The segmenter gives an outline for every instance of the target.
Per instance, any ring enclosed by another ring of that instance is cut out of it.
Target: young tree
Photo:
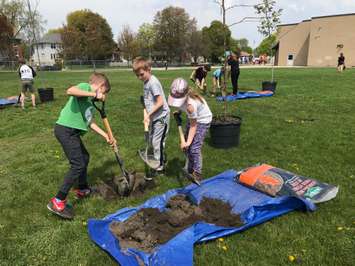
[[[275,0],[261,0],[263,1],[259,4],[254,6],[257,15],[261,16],[261,18],[260,23],[258,27],[258,31],[270,41],[272,38],[271,39],[272,34],[276,29],[277,26],[280,22],[280,18],[282,10],[282,9],[275,10],[275,6],[276,2]],[[274,80],[274,64],[273,62],[272,69],[272,83]],[[272,44],[273,46],[272,42],[269,47],[269,55],[272,55]]]
[[[118,39],[118,46],[123,55],[123,56],[126,60],[131,61],[139,54],[139,43],[137,38],[137,34],[133,32],[129,26],[130,25],[125,25],[122,30]]]
[[[11,59],[13,56],[12,42],[13,36],[13,30],[12,26],[7,19],[7,17],[3,15],[0,15],[0,54],[1,54]]]
[[[156,37],[155,48],[159,51],[167,55],[167,59],[170,60],[177,59],[181,62],[187,49],[188,45],[188,34],[191,28],[196,28],[196,20],[190,18],[188,14],[183,8],[170,6],[160,11],[155,15],[153,25],[156,32]]]

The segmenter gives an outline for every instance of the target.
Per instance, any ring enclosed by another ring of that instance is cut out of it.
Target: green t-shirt
[[[70,96],[68,101],[62,110],[60,114],[59,118],[56,123],[60,125],[81,130],[85,132],[87,131],[93,117],[94,107],[91,101],[91,97],[80,97]],[[91,92],[92,90],[90,84],[86,83],[79,83],[76,87],[84,91]]]

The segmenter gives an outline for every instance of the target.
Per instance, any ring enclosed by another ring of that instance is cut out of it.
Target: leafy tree
[[[196,28],[196,20],[189,17],[188,13],[183,8],[170,6],[157,13],[154,18],[153,25],[156,33],[155,46],[156,50],[166,54],[169,60],[177,59],[181,62],[186,54],[188,45],[188,40],[189,32],[191,32],[191,29]]]
[[[191,55],[193,58],[195,63],[196,63],[199,56],[204,56],[205,58],[207,57],[206,54],[208,54],[208,47],[204,41],[203,35],[202,31],[194,30],[190,33],[190,36],[188,42],[188,50]]]
[[[6,16],[2,15],[0,15],[0,54],[5,55],[9,58],[12,58],[13,56],[12,42],[13,36],[13,28],[11,24],[9,22]]]
[[[62,32],[63,50],[64,57],[67,59],[82,59],[101,60],[110,58],[114,49],[115,45],[111,28],[107,22],[102,16],[87,9],[71,12],[67,17],[67,25],[64,25]]]
[[[128,25],[125,25],[118,39],[118,46],[123,55],[123,56],[126,60],[131,61],[139,54],[139,42],[137,36],[131,29]]]
[[[273,44],[274,44],[276,39],[276,35],[274,34],[270,35],[272,36],[267,37],[263,40],[262,41],[259,46],[255,49],[256,55],[263,55],[261,54],[273,55],[272,50],[270,50],[270,46],[271,48]]]
[[[139,28],[137,37],[139,42],[140,54],[146,57],[151,58],[151,56],[153,49],[155,41],[156,35],[155,29],[153,25],[148,23],[143,23]]]
[[[208,41],[207,42],[209,46],[209,50],[210,56],[211,61],[215,63],[220,62],[220,58],[223,57],[224,51],[224,34],[223,30],[225,30],[226,36],[226,46],[230,48],[231,34],[231,32],[227,26],[223,27],[223,23],[215,20],[216,21],[212,21],[209,27],[204,27],[202,30],[205,37]]]
[[[253,49],[250,47],[249,46],[249,42],[248,40],[244,38],[240,39],[235,39],[231,38],[230,43],[230,50],[234,51],[239,53],[239,52],[243,51],[248,53],[251,54],[252,54]]]

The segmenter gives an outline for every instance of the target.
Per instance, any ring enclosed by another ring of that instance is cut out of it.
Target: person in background
[[[216,94],[216,89],[217,87],[220,92],[221,88],[221,84],[222,78],[224,74],[224,67],[218,67],[213,73],[213,77],[212,82],[213,80],[213,86],[211,95],[213,98]]]
[[[20,101],[21,103],[21,108],[24,109],[24,107],[26,92],[29,91],[31,95],[32,107],[36,107],[35,91],[34,86],[34,77],[36,77],[36,73],[33,68],[29,65],[27,65],[25,60],[22,58],[19,62],[20,66],[18,72],[19,76],[21,80],[21,85],[22,85]]]
[[[197,86],[201,93],[205,94],[207,90],[207,83],[206,79],[208,71],[210,71],[210,66],[206,65],[202,66],[201,66],[194,70],[191,75],[190,78],[195,84]]]
[[[238,81],[240,72],[239,65],[239,60],[237,55],[233,53],[229,58],[228,61],[228,65],[230,65],[231,69],[231,80],[233,88],[233,95],[237,95],[238,91]]]
[[[345,58],[343,54],[344,53],[340,53],[340,56],[338,58],[338,64],[337,68],[338,72],[343,72],[341,71],[345,70]]]

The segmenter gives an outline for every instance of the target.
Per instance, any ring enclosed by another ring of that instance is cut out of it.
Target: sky
[[[200,29],[205,26],[209,25],[212,20],[221,20],[221,12],[214,0],[106,0],[63,0],[57,1],[49,0],[31,0],[33,5],[37,2],[39,11],[47,22],[44,28],[49,29],[61,27],[66,21],[66,15],[73,11],[86,8],[105,17],[112,29],[116,41],[124,25],[128,25],[136,32],[142,23],[152,23],[155,14],[166,7],[171,6],[183,7],[191,17],[195,18]],[[349,13],[355,13],[355,0],[276,0],[276,6],[283,9],[281,20],[281,24],[296,23],[315,16],[319,16]],[[263,38],[257,30],[258,22],[247,22],[232,26],[231,29],[233,37],[238,39],[246,37],[249,41],[249,45],[255,48]],[[229,25],[240,20],[244,17],[249,16],[255,16],[254,9],[246,7],[238,7],[227,11],[227,24]],[[241,4],[254,5],[261,0],[226,0],[226,6]]]

